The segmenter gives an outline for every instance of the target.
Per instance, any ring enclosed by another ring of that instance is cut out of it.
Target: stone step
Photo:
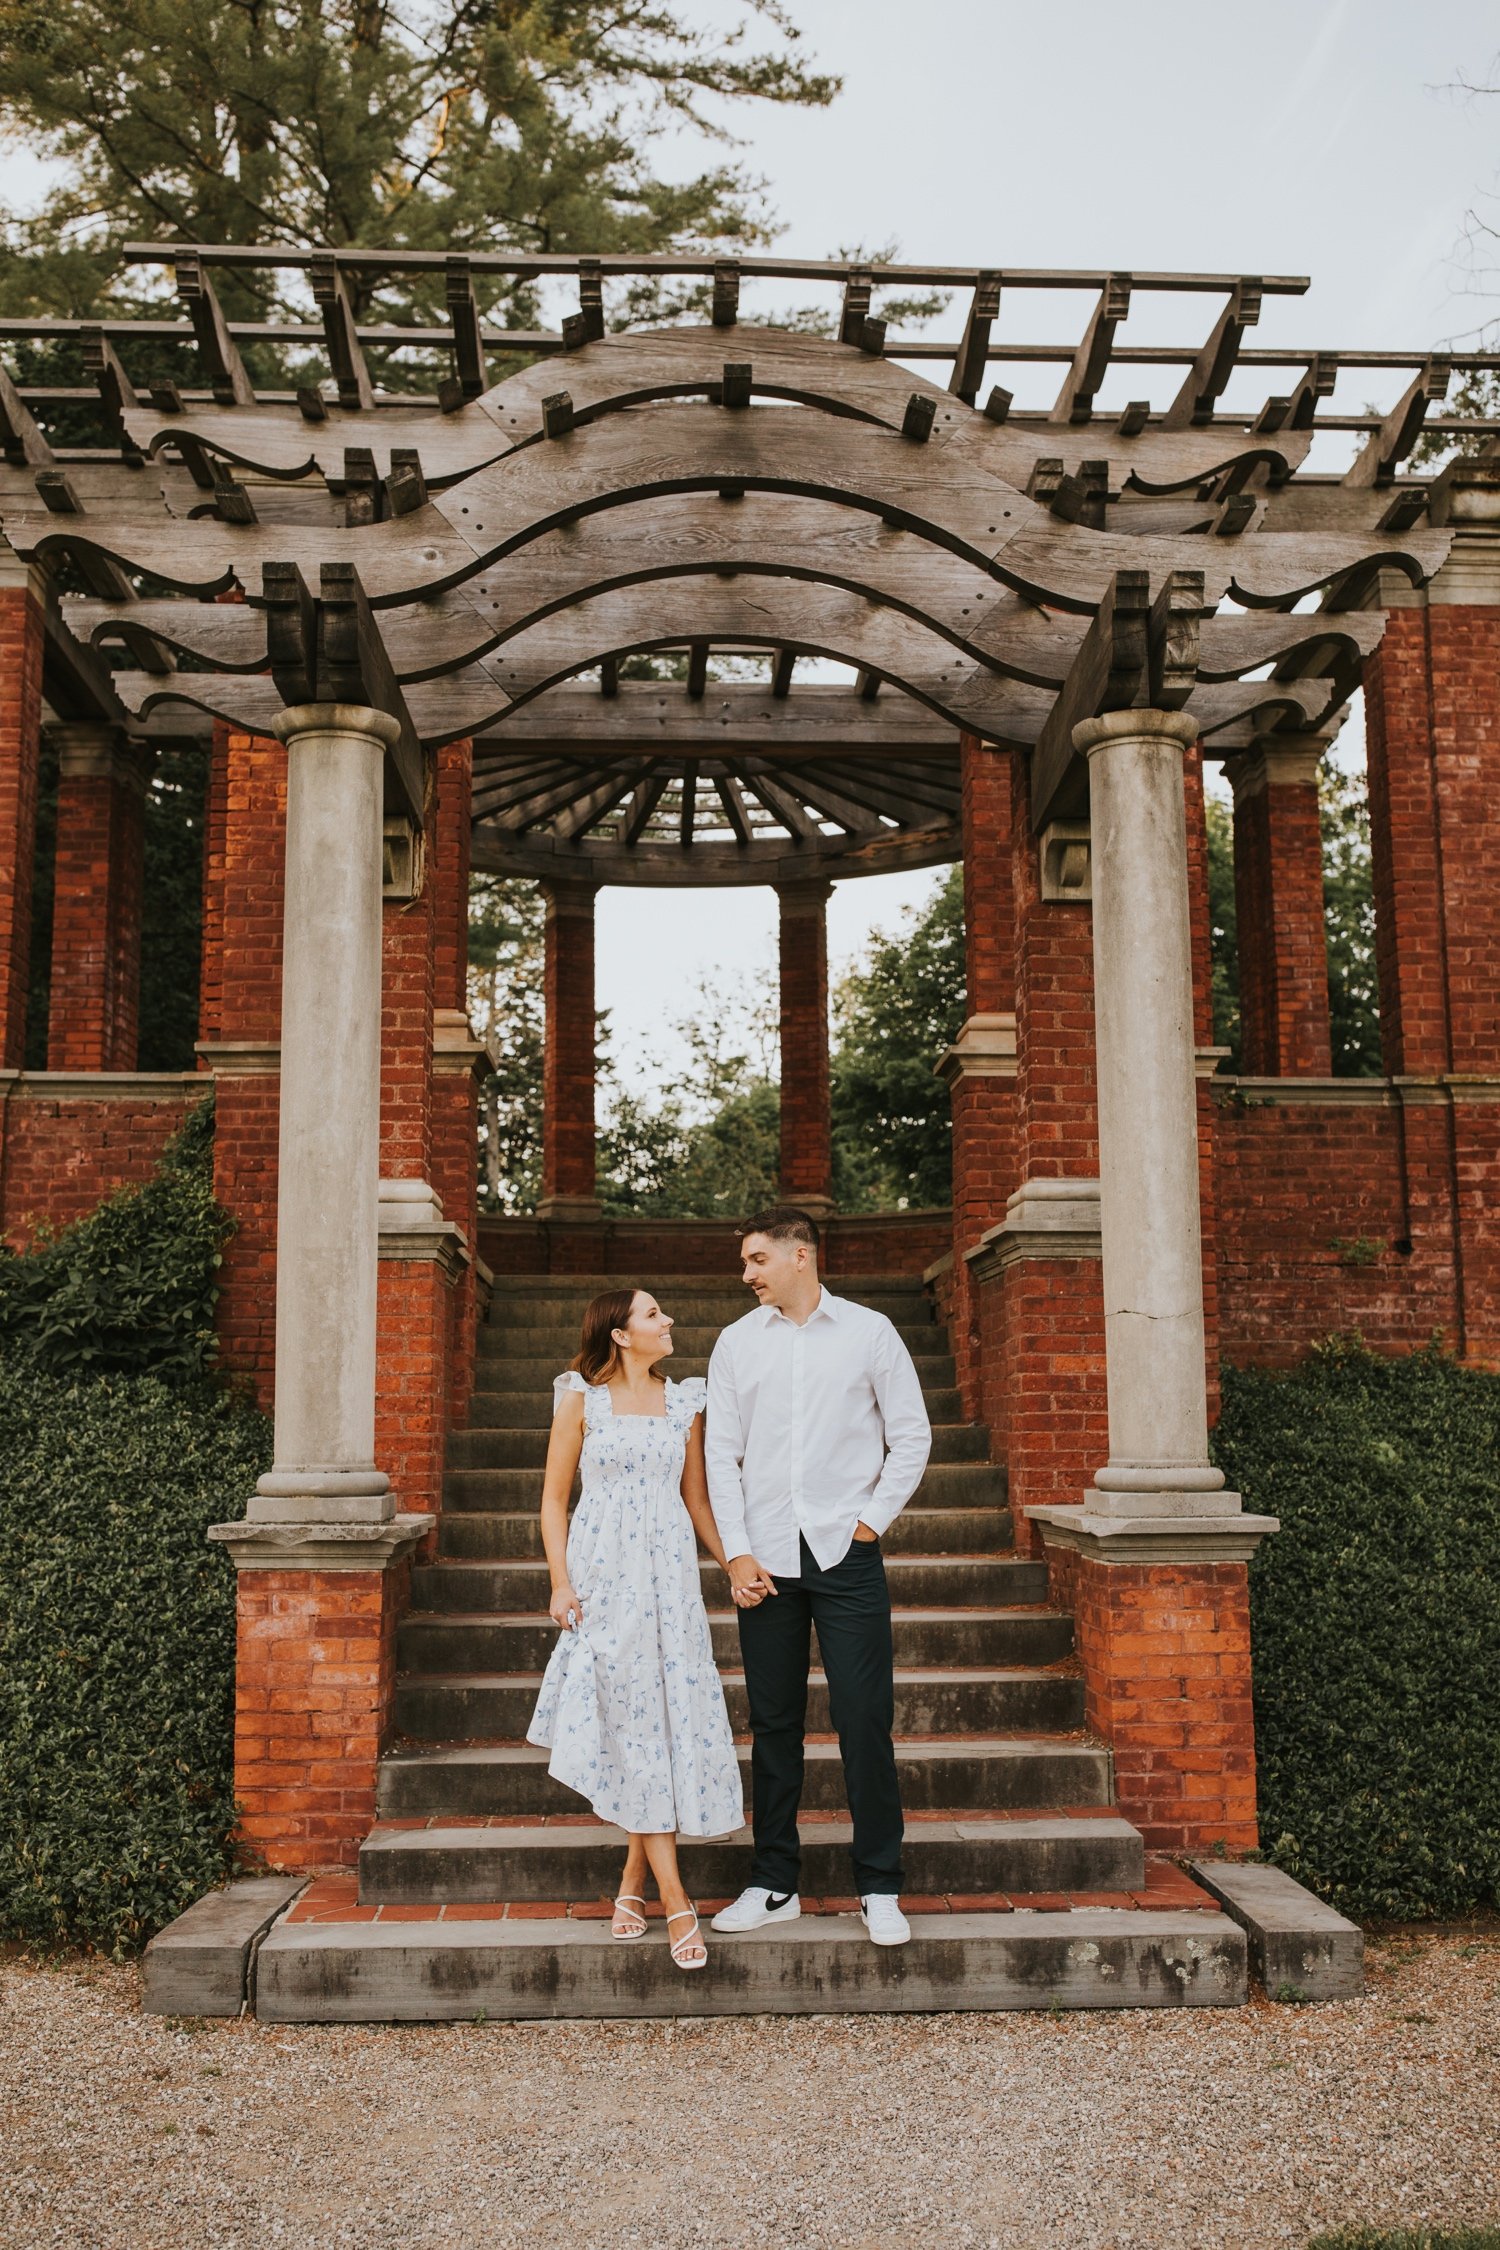
[[[444,1504],[445,1510],[500,1513],[536,1511],[540,1504],[541,1478],[537,1468],[496,1468],[449,1469],[444,1478]],[[960,1507],[1004,1509],[1008,1488],[1004,1469],[985,1462],[930,1463],[908,1507],[917,1510]]]
[[[552,1286],[533,1295],[493,1301],[484,1326],[491,1333],[512,1334],[534,1326],[571,1327],[578,1334],[590,1294]],[[652,1287],[659,1303],[679,1326],[711,1325],[717,1330],[744,1317],[755,1305],[750,1293],[737,1283],[731,1291]],[[928,1327],[936,1325],[934,1307],[923,1291],[882,1290],[854,1300],[901,1325]]]
[[[546,1433],[553,1417],[553,1396],[550,1374],[541,1385],[523,1390],[488,1387],[471,1393],[468,1429]],[[988,1434],[982,1425],[964,1423],[960,1395],[956,1388],[931,1387],[923,1395],[934,1430],[935,1449],[942,1432],[956,1428],[978,1433],[976,1452],[961,1457],[987,1458]],[[545,1434],[540,1455],[545,1454]]]
[[[734,1271],[726,1275],[654,1275],[644,1282],[629,1276],[609,1281],[600,1277],[562,1275],[496,1278],[487,1317],[492,1325],[523,1318],[534,1305],[555,1305],[569,1315],[581,1315],[588,1302],[608,1289],[645,1285],[674,1317],[680,1317],[679,1307],[698,1307],[736,1319],[754,1308],[754,1296]],[[899,1311],[921,1317],[934,1317],[933,1299],[919,1278],[868,1277],[854,1282],[828,1277],[830,1294],[894,1316]]]
[[[546,1351],[529,1336],[522,1339],[530,1348],[524,1353],[486,1351],[476,1360],[474,1398],[496,1395],[550,1396],[554,1378],[567,1367],[578,1349],[576,1336],[555,1351]],[[951,1389],[956,1383],[955,1362],[944,1346],[942,1330],[936,1330],[930,1348],[913,1352],[913,1362],[923,1390]],[[670,1362],[670,1372],[678,1381],[707,1374],[710,1344],[695,1353],[679,1349]]]
[[[1035,1812],[1111,1803],[1111,1770],[1108,1750],[1090,1743],[1038,1738],[965,1736],[933,1741],[898,1738],[895,1745],[903,1804],[910,1814],[929,1809],[957,1812],[1022,1809]],[[462,1744],[436,1749],[400,1749],[380,1760],[377,1811],[387,1817],[519,1816],[576,1813],[585,1808],[577,1794],[555,1781],[547,1771],[548,1750],[530,1744]],[[838,1745],[815,1741],[807,1743],[803,1804],[808,1811],[847,1811]],[[750,1751],[746,1743],[738,1752],[748,1794]]]
[[[616,1272],[570,1272],[532,1275],[498,1270],[492,1277],[492,1302],[499,1303],[525,1296],[538,1289],[576,1293],[581,1302],[610,1289],[642,1285],[639,1270]],[[831,1292],[860,1302],[880,1293],[907,1293],[931,1302],[920,1275],[871,1272],[848,1275],[824,1275]],[[653,1291],[697,1289],[705,1293],[738,1291],[748,1297],[733,1256],[717,1269],[653,1271],[648,1282]]]
[[[1073,1620],[1052,1610],[1017,1608],[960,1612],[900,1608],[893,1613],[894,1658],[898,1665],[1053,1665],[1070,1657],[1073,1647]],[[557,1634],[546,1615],[474,1613],[434,1610],[409,1612],[398,1626],[398,1663],[402,1672],[533,1672],[545,1667]],[[708,1613],[714,1652],[719,1663],[734,1666],[739,1654],[737,1613],[724,1609]]]
[[[966,1554],[1010,1552],[1013,1544],[1010,1511],[991,1507],[972,1509],[909,1509],[896,1519],[882,1538],[886,1557],[907,1554]],[[524,1510],[499,1512],[447,1509],[439,1522],[438,1553],[446,1559],[483,1560],[539,1558],[544,1554],[538,1513]]]
[[[895,1671],[895,1730],[906,1735],[1036,1733],[1083,1727],[1083,1680],[1071,1674],[1026,1670],[937,1668]],[[403,1674],[397,1682],[394,1722],[400,1734],[417,1741],[524,1739],[541,1685],[541,1674]],[[806,1728],[815,1735],[833,1732],[826,1679],[817,1672],[810,1678]],[[749,1711],[743,1672],[726,1669],[724,1683],[731,1723],[737,1735],[749,1732]]]
[[[360,1849],[359,1897],[362,1904],[405,1902],[582,1901],[613,1897],[625,1847],[624,1832],[604,1824],[568,1826],[375,1828]],[[1132,1824],[1117,1816],[1054,1815],[969,1821],[928,1819],[909,1823],[902,1852],[907,1891],[912,1896],[1139,1891],[1145,1879],[1142,1838]],[[747,1827],[726,1840],[681,1840],[679,1855],[689,1894],[703,1899],[736,1895],[746,1880],[752,1838]],[[810,1897],[838,1897],[852,1882],[849,1857],[852,1829],[848,1821],[823,1820],[803,1826],[801,1888]]]
[[[524,1346],[528,1356],[552,1357],[555,1368],[565,1367],[579,1349],[580,1327],[575,1320],[545,1324],[533,1321],[509,1330],[486,1324],[477,1333],[479,1363],[507,1357],[516,1343]],[[708,1322],[680,1322],[673,1332],[674,1356],[706,1359],[725,1324]],[[943,1331],[933,1323],[898,1325],[897,1334],[911,1352],[930,1351],[943,1342]]]
[[[469,1427],[451,1432],[447,1442],[447,1464],[452,1468],[522,1468],[538,1472],[545,1462],[551,1417],[549,1400],[546,1423],[531,1428],[516,1426],[504,1415],[476,1414],[472,1408]],[[933,1427],[932,1464],[977,1463],[988,1465],[988,1432],[979,1425],[958,1423]]]
[[[1246,1940],[1240,1927],[1216,1912],[1085,1909],[1067,1913],[957,1913],[914,1916],[909,1946],[874,1948],[856,1915],[826,1915],[736,1938],[709,1937],[709,1966],[698,1975],[679,1972],[660,1937],[622,1946],[611,1939],[607,1920],[281,1921],[262,1942],[256,1961],[255,2014],[265,2022],[360,2022],[662,2017],[761,2014],[883,2013],[1239,2005],[1247,1998]]]
[[[885,1563],[893,1604],[991,1609],[1011,1601],[1032,1604],[1046,1599],[1046,1569],[1042,1563],[982,1555],[917,1558],[891,1554]],[[444,1560],[413,1572],[412,1603],[416,1609],[505,1610],[546,1610],[549,1580],[544,1561],[518,1559],[506,1562],[467,1562]],[[704,1603],[723,1605],[725,1579],[716,1565],[705,1561],[700,1567]]]

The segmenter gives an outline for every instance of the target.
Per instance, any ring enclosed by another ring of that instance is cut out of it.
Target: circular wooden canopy
[[[708,327],[606,336],[589,320],[568,341],[565,390],[556,358],[485,389],[480,349],[455,400],[378,402],[351,321],[326,315],[338,396],[257,397],[197,273],[191,298],[214,395],[137,397],[104,338],[91,349],[120,461],[58,469],[13,389],[0,388],[10,467],[0,473],[6,534],[18,553],[83,578],[90,592],[60,596],[51,662],[85,693],[139,724],[186,706],[261,733],[287,703],[364,700],[397,716],[387,804],[423,819],[430,747],[465,736],[474,741],[474,861],[497,871],[649,883],[775,882],[937,864],[959,853],[960,736],[1032,753],[1032,823],[1075,812],[1087,782],[1070,746],[1077,717],[1153,699],[1191,714],[1209,751],[1227,755],[1270,731],[1321,726],[1344,702],[1382,625],[1368,601],[1384,570],[1420,582],[1448,549],[1388,487],[1437,377],[1425,372],[1338,485],[1299,477],[1326,382],[1317,371],[1255,416],[1215,411],[1261,286],[1238,282],[1172,405],[1093,418],[1126,292],[1112,276],[1049,416],[1010,416],[1007,393],[973,404],[989,331],[982,285],[946,391],[891,363],[848,303],[839,341],[740,325],[729,296]],[[686,653],[681,678],[648,682],[621,677],[636,651]],[[715,655],[763,651],[765,682],[711,680]],[[855,673],[842,688],[808,678],[807,659],[832,659]]]

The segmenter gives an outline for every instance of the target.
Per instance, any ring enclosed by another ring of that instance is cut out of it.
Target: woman
[[[656,1372],[656,1363],[672,1354],[671,1320],[645,1290],[626,1288],[598,1295],[585,1312],[581,1349],[570,1370],[558,1377],[541,1506],[541,1530],[551,1577],[550,1616],[562,1629],[544,1678],[527,1739],[552,1749],[549,1772],[630,1836],[611,1934],[622,1943],[645,1937],[644,1887],[648,1866],[665,1909],[672,1958],[684,1971],[704,1968],[707,1950],[678,1869],[676,1836],[725,1836],[744,1822],[741,1778],[701,1594],[695,1534],[722,1568],[725,1559],[708,1498],[704,1460],[702,1378],[674,1384]],[[568,1498],[581,1461],[582,1495],[569,1530]]]

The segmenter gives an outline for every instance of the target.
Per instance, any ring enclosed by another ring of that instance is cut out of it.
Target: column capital
[[[401,736],[400,722],[388,714],[368,706],[339,703],[310,703],[283,708],[270,722],[269,733],[290,747],[300,736],[318,734],[364,737],[384,749],[393,745]]]
[[[152,758],[151,745],[128,736],[123,726],[114,721],[58,721],[49,723],[45,731],[48,741],[58,755],[60,779],[99,779],[145,794]]]
[[[1184,712],[1142,708],[1114,711],[1081,722],[1073,728],[1073,748],[1086,759],[1101,750],[1127,741],[1163,741],[1174,744],[1185,752],[1197,743],[1201,731],[1199,722]]]
[[[821,913],[831,895],[833,884],[831,877],[807,877],[773,884],[782,915],[789,915]]]
[[[544,900],[546,915],[549,920],[555,917],[594,917],[599,883],[582,876],[546,877],[542,878],[539,886]]]
[[[1332,733],[1320,733],[1265,737],[1252,744],[1249,749],[1225,759],[1223,769],[1237,807],[1271,788],[1317,785],[1321,762],[1332,739]]]

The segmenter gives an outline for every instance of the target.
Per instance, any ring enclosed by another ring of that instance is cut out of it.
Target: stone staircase
[[[1231,2004],[1246,1996],[1244,1933],[1174,1866],[1147,1861],[1138,1831],[1113,1812],[1109,1751],[1087,1737],[1069,1618],[1047,1607],[1044,1566],[1014,1556],[1003,1471],[989,1464],[988,1432],[963,1420],[946,1341],[919,1283],[878,1279],[835,1286],[892,1317],[914,1356],[935,1430],[924,1483],[884,1542],[894,1608],[897,1754],[908,1821],[905,1861],[913,1944],[891,1953],[871,1948],[853,1911],[841,1771],[821,1674],[813,1676],[804,1810],[803,1922],[736,1940],[712,1938],[709,1972],[687,1977],[672,1966],[659,1930],[635,1947],[611,1943],[607,1920],[624,1841],[547,1775],[547,1753],[523,1740],[553,1636],[537,1516],[554,1376],[575,1352],[582,1306],[606,1277],[499,1281],[479,1352],[470,1426],[452,1437],[437,1560],[417,1571],[398,1646],[397,1743],[382,1761],[378,1823],[361,1849],[358,1878],[321,1878],[260,1946],[257,2012],[278,2021],[1122,2005]],[[653,1284],[676,1321],[674,1375],[702,1374],[717,1331],[747,1308],[744,1290],[698,1277]],[[737,1892],[748,1874],[748,1835],[682,1846],[685,1879],[705,1913]],[[703,1587],[736,1735],[748,1724],[735,1618],[718,1568],[703,1564]]]

